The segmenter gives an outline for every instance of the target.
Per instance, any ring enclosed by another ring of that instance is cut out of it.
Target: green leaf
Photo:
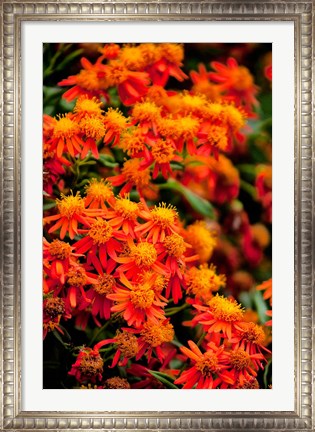
[[[56,206],[56,202],[54,201],[52,202],[47,202],[43,204],[43,209],[44,211],[54,208]]]
[[[183,185],[174,180],[171,180],[166,183],[159,185],[160,189],[164,189],[175,190],[184,196],[189,203],[193,209],[201,215],[205,216],[211,219],[215,219],[214,211],[213,207],[210,202],[201,197],[197,195],[193,192]]]
[[[63,61],[59,63],[55,70],[58,71],[62,70],[65,66],[77,57],[82,54],[83,50],[84,49],[78,49],[69,54]]]
[[[99,162],[106,167],[113,168],[117,166],[118,164],[113,158],[112,156],[108,155],[100,154],[99,157]]]
[[[174,384],[173,383],[174,380],[169,376],[163,373],[150,370],[147,371],[155,378],[162,383],[168,388],[173,389],[178,389],[178,387]]]
[[[267,309],[268,310],[265,300],[263,298],[263,293],[262,295],[261,291],[255,291],[253,294],[253,301],[257,311],[259,318],[260,322],[264,324],[269,318],[266,314]]]

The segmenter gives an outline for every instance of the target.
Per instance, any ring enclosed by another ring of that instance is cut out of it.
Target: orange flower
[[[209,389],[218,388],[222,383],[226,382],[233,385],[233,382],[229,376],[224,371],[229,367],[224,362],[223,345],[219,348],[213,345],[204,353],[202,353],[196,344],[192,340],[188,341],[190,349],[182,346],[180,349],[184,355],[191,359],[194,364],[191,368],[183,372],[181,376],[174,381],[174,384],[184,384],[183,389],[190,389],[194,388],[201,389]]]
[[[110,83],[104,68],[106,67],[99,62],[97,62],[93,65],[90,61],[83,57],[81,59],[81,64],[83,68],[77,75],[70,76],[66,79],[64,79],[57,84],[60,86],[74,86],[63,94],[63,98],[68,101],[72,101],[79,96],[86,95],[91,98],[95,97],[99,97],[103,96],[108,101],[108,95],[105,90],[109,87]]]
[[[209,78],[218,83],[219,83],[219,88],[228,96],[232,97],[238,106],[243,104],[250,114],[253,106],[257,106],[258,102],[256,96],[258,92],[258,88],[254,83],[253,77],[250,72],[246,67],[238,65],[237,61],[233,58],[228,58],[226,65],[216,61],[210,63],[215,72],[209,72]]]
[[[74,158],[79,152],[80,154],[85,143],[82,138],[83,134],[79,125],[73,117],[71,113],[61,115],[56,119],[46,117],[46,122],[50,122],[52,128],[51,137],[49,141],[51,145],[51,150],[56,149],[56,154],[58,158],[61,158],[65,148],[66,148],[70,155]]]
[[[86,209],[84,201],[81,197],[78,191],[75,196],[72,194],[67,196],[61,193],[61,199],[57,199],[56,201],[59,214],[49,216],[44,218],[44,223],[48,223],[58,221],[47,231],[50,233],[54,232],[61,228],[60,233],[60,239],[64,238],[67,232],[69,232],[69,236],[72,240],[78,232],[78,222],[88,227],[94,221],[93,217],[102,215],[104,210],[98,209]]]
[[[167,343],[172,341],[174,337],[174,332],[173,325],[169,321],[169,319],[161,320],[157,323],[149,321],[145,322],[139,329],[133,329],[129,328],[125,330],[135,334],[140,334],[138,341],[139,351],[136,357],[136,361],[140,359],[145,354],[149,363],[154,350],[160,362],[163,362],[166,354],[162,349],[163,344]]]
[[[103,272],[102,268],[106,269],[108,257],[112,258],[115,261],[117,261],[117,252],[121,252],[122,248],[122,245],[119,240],[125,241],[126,237],[123,233],[113,229],[107,221],[101,218],[96,218],[90,225],[89,230],[80,230],[85,236],[74,244],[73,245],[77,253],[81,253],[83,254],[89,251],[87,255],[87,264],[92,264],[101,275]]]
[[[154,281],[155,276],[153,273],[151,281],[148,281],[141,284],[132,284],[122,272],[120,275],[120,280],[126,287],[117,287],[114,294],[109,294],[107,297],[115,302],[115,304],[111,310],[120,313],[126,321],[129,326],[133,325],[138,328],[147,320],[157,324],[162,319],[164,319],[164,308],[167,302],[167,300],[154,290],[151,282]]]
[[[149,186],[150,182],[150,169],[141,169],[141,161],[138,159],[131,159],[126,161],[121,169],[121,174],[112,177],[108,177],[107,181],[108,180],[115,186],[119,186],[125,183],[119,194],[123,195],[130,192],[134,186],[136,187],[140,195],[141,195],[144,189]]]
[[[76,361],[72,366],[68,374],[74,376],[78,382],[82,383],[88,381],[94,383],[102,380],[103,368],[104,364],[103,360],[100,355],[98,349],[94,348],[85,347],[81,349]]]
[[[140,212],[140,217],[147,222],[135,228],[135,232],[139,234],[143,235],[147,233],[147,240],[152,240],[153,243],[162,242],[164,241],[166,236],[179,232],[178,222],[179,222],[177,210],[174,206],[163,203],[159,203],[159,205],[150,210],[147,208]]]
[[[103,69],[109,81],[111,86],[117,86],[118,93],[121,101],[124,105],[128,106],[132,105],[138,101],[147,93],[147,89],[150,82],[149,75],[145,72],[140,72],[130,71],[121,61],[117,60],[111,60],[108,64],[103,66]]]
[[[112,190],[112,186],[107,180],[101,179],[100,181],[95,178],[92,178],[85,187],[86,196],[84,199],[86,207],[92,209],[100,209],[107,210],[105,202],[109,204],[115,202],[114,195]]]
[[[129,194],[122,196],[117,196],[115,200],[111,205],[112,208],[107,211],[105,217],[109,222],[112,227],[117,230],[122,229],[123,232],[128,236],[128,235],[135,239],[135,235],[134,230],[138,224],[137,219],[139,215],[140,209],[140,204],[130,200]]]
[[[235,324],[236,333],[235,334],[232,341],[234,350],[240,348],[244,349],[247,353],[251,354],[262,354],[262,351],[269,353],[271,352],[264,345],[266,339],[266,335],[262,327],[252,322],[240,322]],[[257,359],[257,366],[260,367],[260,363]]]
[[[59,280],[63,285],[65,282],[65,275],[68,271],[70,266],[71,265],[75,264],[75,258],[80,255],[73,253],[73,247],[68,243],[62,241],[58,239],[54,239],[50,244],[44,237],[43,239],[43,257],[45,270],[50,278]],[[47,261],[47,267],[45,266]]]
[[[126,366],[128,360],[136,356],[139,351],[138,340],[137,342],[137,337],[129,332],[125,331],[117,331],[115,337],[110,339],[106,339],[99,342],[95,346],[95,348],[99,349],[102,347],[111,343],[115,344],[117,349],[112,361],[111,368],[115,367],[118,363],[119,366]]]
[[[234,300],[226,298],[217,294],[208,301],[208,307],[200,306],[196,304],[195,307],[202,312],[193,318],[193,323],[197,324],[198,323],[202,324],[206,332],[222,333],[222,337],[226,337],[230,340],[234,334],[236,325],[243,319],[244,311],[238,303]]]

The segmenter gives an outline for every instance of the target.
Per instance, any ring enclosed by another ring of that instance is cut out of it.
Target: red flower
[[[134,325],[137,329],[147,320],[155,323],[164,318],[164,308],[168,301],[159,293],[155,291],[153,286],[155,275],[152,273],[152,279],[141,284],[133,284],[121,273],[120,278],[121,282],[126,286],[122,287],[117,286],[114,294],[109,294],[107,297],[115,302],[115,305],[110,309],[114,312],[119,312],[127,322],[129,326]]]
[[[225,371],[228,367],[224,362],[223,345],[219,348],[214,345],[209,346],[209,349],[204,353],[202,353],[196,344],[192,341],[188,341],[190,349],[183,347],[180,348],[183,354],[190,358],[194,364],[191,368],[183,372],[181,376],[175,380],[174,384],[184,384],[183,389],[191,389],[195,387],[198,389],[209,389],[218,388],[220,384],[224,383],[233,384],[233,381]]]
[[[100,355],[98,350],[95,345],[94,349],[87,347],[82,348],[77,358],[76,362],[72,365],[71,369],[67,374],[74,376],[79,383],[86,382],[96,383],[96,381],[102,381],[103,368],[104,362]]]

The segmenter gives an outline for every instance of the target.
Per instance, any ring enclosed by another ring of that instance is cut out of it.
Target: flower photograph
[[[105,43],[44,43],[43,48],[43,300],[43,388],[48,389],[223,389],[272,389],[272,44],[263,43]]]

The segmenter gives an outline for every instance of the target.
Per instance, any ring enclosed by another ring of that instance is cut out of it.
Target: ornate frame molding
[[[313,127],[313,98],[312,94],[314,10],[314,0],[298,0],[294,2],[259,0],[243,2],[238,0],[231,2],[210,0],[169,2],[159,1],[114,1],[102,2],[83,0],[70,3],[23,0],[5,1],[1,2],[1,33],[2,109],[1,124],[2,138],[0,174],[0,197],[3,204],[0,210],[1,229],[0,233],[1,287],[0,305],[2,310],[0,349],[1,372],[0,379],[2,388],[0,394],[2,411],[0,425],[2,430],[85,430],[90,429],[115,430],[234,430],[239,429],[262,430],[314,430],[313,395],[313,339],[312,332],[314,297],[312,292],[313,276],[312,256],[314,244],[313,229],[314,217],[312,213],[315,194],[312,183],[313,161],[312,133]],[[21,412],[21,355],[20,348],[21,332],[20,309],[20,252],[21,248],[20,229],[21,198],[20,193],[20,165],[21,161],[20,144],[21,109],[20,56],[20,27],[23,20],[53,20],[255,20],[290,20],[295,22],[296,83],[295,134],[296,138],[295,171],[296,184],[295,221],[295,272],[296,330],[295,334],[296,348],[296,379],[295,410],[291,412],[220,412],[215,414],[200,412],[127,412],[87,413]]]

